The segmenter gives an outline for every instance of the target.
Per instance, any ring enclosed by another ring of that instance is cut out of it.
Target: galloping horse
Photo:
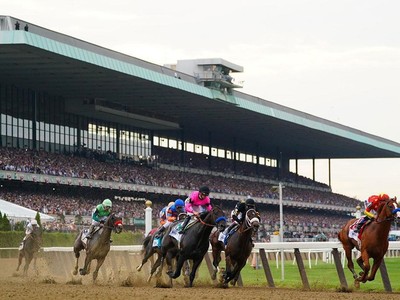
[[[224,280],[223,284],[226,285],[232,280],[233,280],[231,284],[235,285],[238,279],[240,272],[245,265],[247,260],[251,253],[252,249],[254,246],[252,239],[253,235],[258,231],[260,221],[258,213],[254,209],[250,209],[246,211],[245,219],[239,227],[232,235],[229,239],[225,248],[226,272],[224,276]]]
[[[34,227],[33,232],[29,234],[23,242],[23,247],[19,251],[18,261],[18,265],[16,271],[19,271],[22,261],[23,258],[25,258],[24,273],[24,275],[27,275],[27,272],[32,259],[34,260],[34,266],[37,272],[36,265],[36,255],[39,251],[42,243],[42,231],[40,227]]]
[[[213,227],[217,226],[218,230],[222,231],[226,225],[226,220],[225,215],[221,208],[217,206],[214,206],[211,211],[202,214],[193,225],[189,227],[183,235],[180,242],[180,247],[178,246],[178,242],[170,236],[163,238],[161,250],[162,248],[161,270],[162,268],[163,261],[167,254],[173,257],[176,253],[177,260],[175,272],[169,271],[167,273],[171,278],[175,279],[179,277],[181,273],[181,270],[185,262],[190,259],[194,261],[192,267],[189,277],[189,282],[188,287],[192,287],[196,271],[202,261],[204,256],[207,252],[209,245],[209,236]]]
[[[141,271],[141,270],[143,266],[153,255],[157,253],[158,257],[156,263],[151,265],[153,265],[151,271],[150,275],[147,281],[149,282],[151,279],[153,274],[156,270],[159,265],[160,265],[161,257],[161,247],[153,245],[155,240],[155,234],[159,228],[153,228],[148,234],[143,241],[142,246],[143,244],[142,254],[143,252],[143,258],[141,264],[137,267],[137,271]],[[179,214],[178,219],[168,226],[167,230],[163,232],[165,233],[160,237],[160,242],[164,236],[168,235],[167,233],[168,229],[173,227],[179,221],[183,218],[186,217],[186,213],[183,213]],[[155,264],[157,265],[154,269]]]
[[[76,259],[76,262],[73,274],[77,276],[78,270],[78,262],[80,255],[80,251],[84,249],[86,250],[86,256],[85,260],[84,267],[79,270],[80,275],[85,275],[90,273],[90,264],[93,259],[97,259],[97,263],[95,271],[93,273],[93,282],[97,279],[99,269],[103,263],[110,249],[110,239],[112,230],[115,230],[116,233],[121,233],[122,229],[122,219],[114,214],[110,214],[107,218],[103,226],[95,231],[90,240],[87,240],[83,230],[79,233],[75,241],[74,246],[74,251]]]
[[[338,237],[342,244],[345,251],[348,262],[347,266],[352,273],[355,280],[355,286],[359,288],[359,283],[374,280],[377,271],[388,248],[388,236],[390,229],[391,223],[394,219],[394,216],[398,209],[395,209],[397,204],[395,199],[390,199],[383,202],[378,206],[376,219],[363,229],[360,240],[361,244],[361,248],[355,239],[349,237],[349,232],[350,228],[357,219],[353,219],[347,222],[338,234]],[[362,271],[359,278],[354,269],[354,265],[352,259],[352,250],[354,247],[362,253],[356,260]],[[369,259],[373,257],[373,265],[369,277],[370,266]]]

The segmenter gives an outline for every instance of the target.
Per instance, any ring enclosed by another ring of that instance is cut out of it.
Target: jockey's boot
[[[185,230],[185,228],[189,222],[191,217],[189,216],[187,216],[182,224],[181,229],[178,233],[181,234],[183,234]]]
[[[357,233],[361,230],[362,226],[366,223],[367,219],[367,217],[363,217],[363,219],[357,224],[357,228],[353,231],[356,233]]]
[[[87,239],[91,239],[92,237],[93,232],[95,228],[95,227],[94,225],[90,225],[88,234],[86,236]]]

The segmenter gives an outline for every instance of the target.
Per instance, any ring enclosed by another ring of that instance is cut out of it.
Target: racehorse
[[[153,246],[155,237],[155,232],[159,229],[157,228],[153,228],[145,238],[143,241],[143,247],[142,252],[144,256],[143,257],[141,264],[137,267],[137,271],[141,271],[141,270],[143,266],[153,255],[157,253],[158,257],[157,261],[158,263],[161,257],[161,248],[157,246]],[[152,271],[147,281],[149,282],[151,279],[154,272],[153,270],[154,262],[152,265]]]
[[[156,262],[152,264],[150,275],[147,281],[149,282],[151,280],[152,276],[157,269],[160,265],[161,259],[161,246],[154,246],[155,240],[156,239],[155,235],[159,228],[153,228],[148,234],[143,241],[142,246],[143,244],[142,254],[143,252],[143,258],[141,264],[137,267],[137,271],[141,271],[143,266],[156,252],[158,256]],[[160,243],[164,237],[168,235],[167,232],[171,228],[187,216],[186,213],[181,213],[178,215],[178,219],[173,222],[168,226],[166,231],[159,237]],[[158,245],[158,240],[157,243]]]
[[[27,272],[32,259],[34,260],[34,266],[37,272],[36,263],[36,259],[37,259],[36,255],[39,251],[42,244],[42,231],[40,227],[34,227],[33,232],[29,234],[23,242],[23,244],[22,249],[19,250],[18,263],[18,265],[16,271],[19,271],[23,258],[25,258],[24,273],[24,275],[27,275]]]
[[[182,267],[187,260],[193,260],[192,267],[189,276],[189,280],[188,287],[192,287],[196,272],[197,269],[202,261],[205,254],[207,253],[209,245],[209,237],[213,227],[217,226],[218,230],[223,231],[226,225],[226,220],[225,215],[221,208],[215,205],[209,212],[205,212],[198,216],[192,226],[188,227],[182,236],[179,247],[177,240],[169,235],[164,237],[162,241],[162,252],[161,265],[160,269],[162,269],[163,262],[165,257],[173,258],[175,255],[177,259],[175,271],[174,273],[171,268],[167,273],[173,280],[180,276]]]
[[[226,286],[231,280],[231,285],[235,285],[238,279],[240,272],[245,265],[247,260],[251,253],[252,249],[254,246],[252,239],[253,235],[257,233],[258,231],[260,221],[258,213],[254,209],[250,209],[246,212],[244,221],[240,224],[238,228],[230,237],[225,248],[226,271],[225,271],[223,284]]]
[[[347,266],[352,273],[355,280],[355,286],[359,288],[359,283],[373,280],[378,269],[388,248],[388,236],[390,229],[391,223],[394,219],[396,212],[400,209],[396,209],[397,203],[395,199],[390,199],[383,202],[378,206],[376,219],[362,229],[360,239],[361,245],[353,238],[348,237],[350,228],[357,219],[350,220],[346,223],[338,234],[338,237],[342,244],[345,251],[348,262]],[[352,259],[352,249],[355,248],[361,252],[360,256],[356,260],[362,271],[358,276],[355,271]],[[368,277],[370,269],[369,259],[373,257],[373,263],[371,271]]]
[[[78,262],[80,255],[80,251],[84,249],[86,250],[86,256],[83,268],[79,269],[80,275],[85,275],[90,273],[90,265],[92,260],[96,259],[97,261],[96,269],[93,273],[93,282],[97,279],[99,269],[103,263],[110,249],[110,239],[112,230],[115,230],[116,233],[121,233],[123,227],[121,218],[112,213],[107,218],[102,226],[96,229],[92,236],[91,240],[87,240],[86,237],[87,232],[83,230],[79,233],[75,241],[74,246],[74,251],[76,259],[75,269],[74,267],[73,275],[77,275],[78,271]]]
[[[219,264],[221,260],[221,252],[225,250],[225,246],[224,243],[219,240],[220,231],[216,230],[211,233],[209,239],[211,246],[213,260],[212,262],[213,268],[213,272],[211,275],[211,280],[215,280],[219,271]]]

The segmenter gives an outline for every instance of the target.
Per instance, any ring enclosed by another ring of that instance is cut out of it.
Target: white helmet
[[[32,221],[31,219],[31,224],[34,225],[38,225],[37,221],[35,220],[37,219],[33,219]]]

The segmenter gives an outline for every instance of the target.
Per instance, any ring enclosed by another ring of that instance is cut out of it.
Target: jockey
[[[193,191],[190,195],[185,201],[185,206],[186,212],[188,216],[185,219],[179,232],[181,234],[183,233],[185,228],[189,222],[191,218],[192,215],[198,215],[203,212],[212,210],[211,201],[209,197],[210,190],[207,186],[203,186],[197,191]]]
[[[227,227],[224,231],[220,233],[219,238],[220,241],[224,241],[227,234],[237,225],[238,225],[242,224],[245,219],[247,210],[251,209],[255,209],[258,215],[260,214],[257,211],[255,205],[255,201],[251,198],[249,198],[245,201],[241,201],[237,203],[231,213],[232,223],[229,227]]]
[[[24,241],[28,235],[29,235],[37,228],[38,224],[36,220],[37,219],[32,219],[31,221],[27,223],[25,234]]]
[[[92,215],[92,223],[89,229],[89,233],[86,236],[87,239],[91,239],[93,233],[96,226],[102,226],[109,215],[110,215],[112,207],[112,203],[110,199],[105,199],[101,204],[97,205]]]
[[[35,219],[31,219],[33,220],[28,221],[26,226],[25,235],[25,236],[22,241],[20,245],[20,249],[22,249],[24,245],[25,240],[27,239],[29,235],[31,235],[38,226],[37,220]]]
[[[381,202],[389,200],[391,198],[386,194],[382,193],[379,195],[373,195],[368,198],[369,199],[364,202],[365,207],[365,211],[364,212],[365,216],[361,218],[360,222],[357,224],[357,228],[354,231],[357,233],[361,230],[362,226],[368,221],[373,219],[375,216],[374,211],[375,213],[377,209]]]
[[[174,202],[169,202],[168,205],[162,208],[159,214],[160,221],[160,225],[164,225],[166,223],[167,219],[167,212],[169,208],[173,205],[174,205]]]
[[[162,234],[170,225],[172,223],[178,219],[178,217],[181,213],[185,213],[185,202],[181,199],[176,199],[171,205],[167,207],[165,215],[166,216],[165,220],[166,221],[161,224],[161,226],[157,232],[155,233],[155,237],[161,237]]]

